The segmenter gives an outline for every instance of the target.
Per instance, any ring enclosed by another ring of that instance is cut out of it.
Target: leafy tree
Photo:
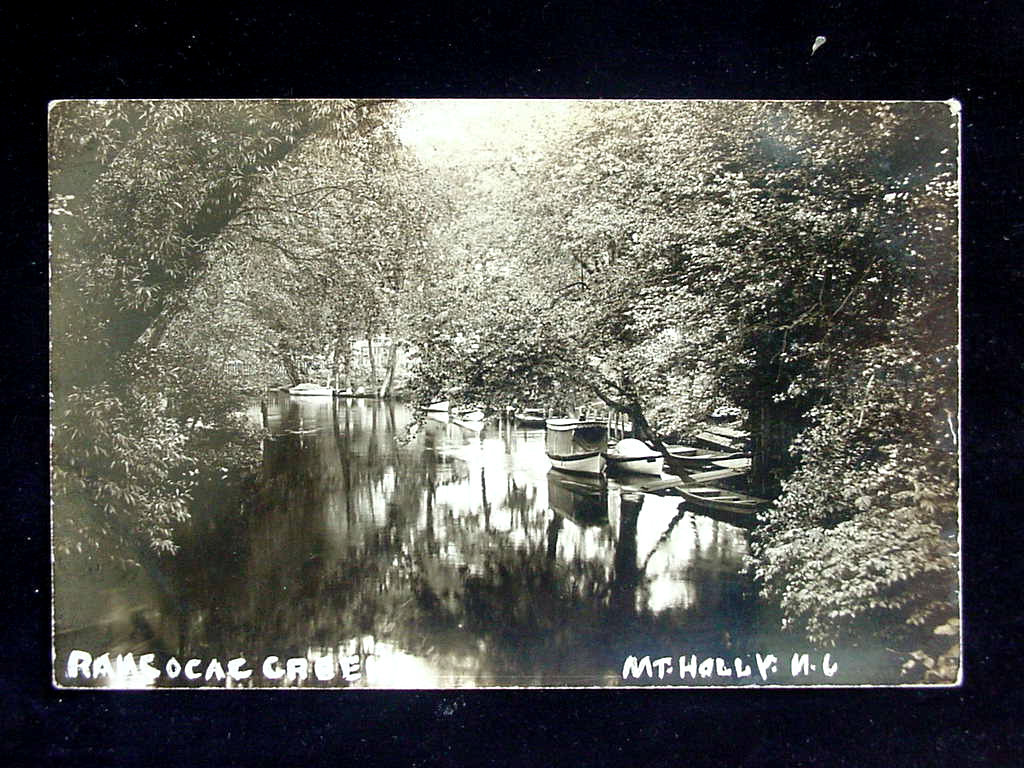
[[[313,137],[333,145],[339,152],[381,129],[390,107],[379,102],[63,102],[53,105],[50,118],[51,261],[54,515],[57,553],[80,551],[132,563],[147,551],[173,551],[170,530],[185,514],[188,484],[169,481],[188,469],[184,429],[202,415],[189,405],[190,396],[205,399],[219,390],[208,375],[201,355],[167,360],[166,331],[185,310],[210,267],[216,244],[264,186]]]
[[[721,402],[740,405],[755,441],[753,486],[776,500],[755,537],[756,568],[767,596],[782,606],[786,622],[820,643],[845,642],[869,634],[896,637],[911,646],[955,614],[956,384],[956,121],[944,104],[750,103],[599,102],[580,105],[569,132],[545,136],[547,151],[521,167],[528,178],[503,177],[504,191],[466,201],[465,220],[486,221],[507,210],[501,253],[514,265],[509,280],[484,279],[480,290],[530,295],[532,339],[552,355],[532,358],[552,378],[586,389],[629,413],[648,437],[686,436]],[[459,339],[488,338],[483,361],[472,358],[475,350],[448,343],[442,371],[479,391],[495,390],[484,375],[488,367],[512,376],[522,323],[491,314],[492,303],[474,297],[475,304],[461,303]],[[480,248],[463,262],[487,266]]]

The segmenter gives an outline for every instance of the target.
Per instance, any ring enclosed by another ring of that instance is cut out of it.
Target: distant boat
[[[562,471],[594,475],[603,475],[605,468],[605,454],[607,450],[607,425],[599,421],[585,421],[567,418],[546,419],[545,447],[546,453],[553,467]]]
[[[450,401],[446,400],[431,403],[424,409],[428,412],[443,412],[447,413],[450,409]]]
[[[474,410],[466,412],[461,412],[456,415],[452,415],[451,420],[457,425],[470,431],[477,432],[481,431],[485,425],[485,414],[479,410]]]
[[[528,408],[515,413],[515,421],[519,424],[525,426],[544,426],[546,421],[546,415],[544,410]]]
[[[333,396],[334,391],[333,388],[320,386],[309,383],[302,383],[288,389],[289,394],[295,396]]]
[[[614,447],[607,450],[605,455],[608,473],[618,472],[622,473],[660,476],[663,456],[660,452],[656,451],[640,440],[632,438],[626,438],[618,442]]]
[[[714,487],[682,487],[677,490],[686,501],[693,505],[730,513],[750,515],[754,514],[758,508],[768,504],[768,500],[754,497]]]

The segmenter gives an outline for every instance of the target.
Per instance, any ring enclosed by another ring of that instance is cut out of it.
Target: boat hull
[[[602,475],[606,467],[605,454],[607,450],[607,428],[605,424],[594,421],[585,421],[570,419],[547,419],[545,426],[545,453],[554,468],[564,472],[591,475]]]
[[[475,432],[479,432],[483,430],[486,422],[485,414],[479,410],[474,410],[470,411],[462,410],[463,411],[453,412],[450,416],[451,422],[468,431]]]
[[[607,468],[609,472],[626,474],[660,476],[664,457],[660,452],[653,450],[650,446],[635,438],[627,438],[618,442],[613,449],[609,449],[606,454]]]
[[[714,466],[724,468],[750,471],[752,464],[751,458],[731,458],[729,459],[715,460],[710,463]]]
[[[569,456],[560,456],[548,454],[549,461],[554,469],[569,473],[587,475],[602,475],[605,470],[605,457],[598,453]]]
[[[679,476],[684,476],[697,470],[716,461],[737,458],[744,458],[748,455],[741,452],[714,452],[681,454],[670,450],[670,454],[665,460],[666,471]]]
[[[606,457],[607,465],[607,470],[611,473],[660,476],[663,457],[659,454],[649,458],[620,458],[610,454]]]
[[[450,407],[450,401],[440,401],[428,404],[425,409],[428,412],[435,413],[448,412]]]
[[[316,397],[333,397],[334,391],[332,388],[326,387],[313,387],[302,389],[292,387],[288,391],[289,395],[293,396]]]
[[[697,488],[680,488],[679,492],[688,503],[695,506],[736,515],[753,516],[760,507],[768,504],[767,500],[757,498],[716,488],[705,487]]]

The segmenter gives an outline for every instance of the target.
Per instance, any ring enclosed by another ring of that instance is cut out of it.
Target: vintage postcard
[[[957,102],[462,100],[90,100],[53,102],[49,111],[53,683],[60,688],[317,688],[951,686],[961,683],[959,382],[960,110]]]

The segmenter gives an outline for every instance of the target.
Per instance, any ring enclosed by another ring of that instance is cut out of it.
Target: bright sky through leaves
[[[398,131],[400,139],[426,163],[442,163],[454,156],[467,156],[482,152],[513,153],[536,141],[538,132],[548,128],[567,124],[573,102],[561,100],[454,99],[450,100],[418,100],[406,102],[406,112]]]

